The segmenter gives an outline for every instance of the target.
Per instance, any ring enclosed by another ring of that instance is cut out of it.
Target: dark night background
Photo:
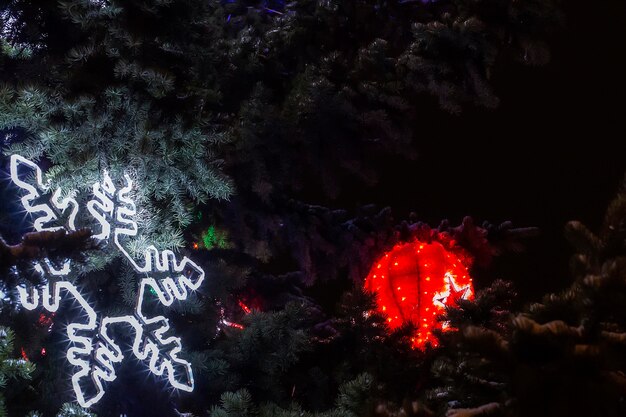
[[[404,218],[411,211],[416,211],[419,219],[436,226],[443,216],[456,224],[467,214],[477,221],[487,220],[493,223],[510,220],[517,226],[538,226],[542,235],[528,243],[526,252],[521,255],[506,256],[497,262],[503,277],[515,280],[523,299],[534,298],[548,291],[558,290],[571,281],[567,262],[573,251],[564,238],[563,229],[568,220],[579,220],[595,230],[600,226],[605,208],[620,186],[626,167],[626,152],[624,120],[626,28],[626,3],[618,0],[596,2],[570,1],[561,4],[565,17],[564,30],[558,31],[552,42],[552,58],[549,66],[532,68],[513,65],[496,71],[495,88],[502,101],[496,110],[468,109],[460,117],[439,112],[425,115],[421,130],[417,160],[381,166],[381,180],[377,189],[369,191],[368,196],[380,205],[391,205],[396,216]]]
[[[595,232],[601,225],[606,208],[622,184],[626,170],[626,129],[624,124],[626,88],[626,3],[622,0],[603,0],[591,2],[562,0],[560,5],[563,15],[563,27],[554,29],[550,40],[551,59],[549,65],[532,67],[508,61],[493,69],[492,86],[501,103],[494,109],[465,106],[461,114],[452,114],[440,109],[435,98],[425,98],[421,116],[413,121],[416,139],[407,153],[417,155],[409,160],[397,155],[366,155],[379,178],[375,185],[352,184],[350,178],[337,178],[343,192],[336,198],[323,196],[317,183],[308,184],[300,196],[306,203],[351,211],[372,203],[379,207],[390,207],[398,223],[410,217],[435,227],[444,219],[457,226],[465,216],[471,216],[477,224],[487,221],[494,224],[511,221],[515,227],[539,227],[540,236],[525,241],[525,252],[507,253],[497,258],[488,271],[476,271],[477,290],[486,287],[497,278],[512,280],[519,294],[516,303],[527,303],[538,300],[544,294],[565,289],[573,281],[568,266],[574,250],[564,238],[564,227],[569,220],[579,220]],[[107,389],[111,391],[100,406],[134,410],[135,415],[163,412],[165,397],[143,404],[144,396],[165,388],[162,380],[146,379],[146,373],[129,373]],[[351,280],[320,280],[301,292],[314,297],[325,309],[335,309],[340,297],[354,284]],[[15,244],[26,228],[27,224],[4,222],[0,227],[0,235]],[[293,265],[279,260],[265,268],[277,276],[290,270]],[[15,212],[17,201],[0,198],[0,213]],[[305,358],[296,370],[307,369],[307,358],[317,367],[318,357],[313,354]],[[121,407],[118,399],[132,390],[136,393]],[[199,327],[203,318],[189,326],[188,334]],[[357,348],[346,341],[345,352]],[[198,251],[195,256],[208,258],[207,252]],[[335,347],[329,343],[328,351],[322,349],[315,352],[331,352]],[[6,187],[0,197],[14,193]],[[289,281],[276,279],[277,287]],[[575,399],[577,393],[562,391]],[[409,369],[400,360],[398,368]],[[190,398],[182,395],[181,404]],[[390,370],[389,380],[396,379]],[[412,352],[405,357],[414,360]]]

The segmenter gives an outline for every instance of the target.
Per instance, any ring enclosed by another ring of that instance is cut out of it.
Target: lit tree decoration
[[[18,287],[20,302],[25,309],[31,310],[40,307],[53,313],[57,311],[64,296],[74,298],[87,316],[82,322],[72,323],[67,326],[67,334],[72,345],[66,353],[66,357],[76,370],[72,377],[72,383],[79,405],[89,407],[98,402],[105,393],[104,383],[116,380],[115,366],[125,358],[111,333],[113,326],[127,326],[133,333],[132,352],[136,358],[147,362],[150,370],[155,375],[166,376],[172,387],[189,392],[194,389],[193,374],[190,363],[178,357],[182,347],[180,338],[166,335],[170,329],[167,317],[149,315],[144,308],[144,297],[147,290],[156,295],[160,303],[167,307],[176,300],[183,301],[203,283],[205,272],[186,256],[179,262],[174,253],[168,250],[160,251],[154,246],[148,246],[138,260],[130,255],[122,243],[123,239],[137,235],[138,227],[135,221],[136,207],[129,195],[133,186],[131,178],[125,174],[125,186],[118,191],[106,171],[102,181],[94,184],[92,188],[93,196],[86,204],[87,211],[100,227],[99,233],[92,235],[95,240],[113,243],[137,272],[147,276],[140,281],[134,315],[115,317],[98,317],[96,312],[72,282],[65,280],[71,273],[71,261],[66,261],[61,268],[56,268],[47,260],[35,264],[35,270],[43,276],[52,276],[55,280],[38,288]],[[21,200],[22,205],[28,213],[34,216],[33,228],[37,231],[76,230],[75,221],[80,208],[73,192],[61,199],[62,190],[56,189],[46,202],[50,191],[48,185],[43,182],[41,169],[34,163],[18,155],[12,155],[10,164],[11,180],[25,192]],[[22,180],[18,172],[20,165],[34,172],[35,186]],[[156,273],[174,275],[161,279],[156,279],[147,275]]]
[[[422,349],[428,344],[437,347],[437,341],[432,332],[433,328],[448,329],[448,323],[439,323],[436,318],[445,312],[446,307],[454,307],[459,299],[471,299],[473,295],[472,280],[462,258],[438,242],[427,243],[416,241],[411,243],[398,244],[375,263],[365,281],[365,289],[376,294],[376,302],[378,311],[385,316],[390,329],[395,329],[409,322],[415,326],[416,330],[412,340],[414,347]]]

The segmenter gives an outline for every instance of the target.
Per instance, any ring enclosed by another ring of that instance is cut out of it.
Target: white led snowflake
[[[131,178],[125,174],[125,186],[118,190],[109,176],[105,171],[102,182],[94,183],[92,189],[93,195],[85,204],[90,216],[99,224],[99,233],[92,235],[95,240],[113,243],[138,273],[142,274],[133,315],[114,317],[104,316],[100,318],[73,283],[63,279],[71,274],[71,262],[67,260],[61,268],[55,268],[48,260],[35,264],[35,269],[43,275],[49,274],[54,277],[54,281],[39,288],[18,288],[20,301],[24,308],[31,310],[41,307],[50,312],[56,312],[62,299],[62,293],[76,300],[86,315],[86,319],[67,325],[67,334],[71,343],[66,355],[68,360],[76,369],[72,377],[72,383],[79,405],[89,407],[98,402],[104,394],[104,383],[116,380],[115,365],[125,359],[122,350],[111,335],[111,328],[115,326],[128,326],[133,334],[132,352],[137,359],[148,362],[149,369],[154,375],[166,375],[172,387],[189,392],[195,389],[191,364],[178,356],[182,348],[180,338],[166,335],[170,329],[167,317],[159,316],[150,317],[144,310],[143,301],[147,289],[155,294],[162,305],[169,306],[176,300],[185,300],[191,291],[197,290],[204,280],[204,271],[186,256],[179,262],[173,252],[168,250],[160,251],[150,245],[138,259],[130,255],[122,243],[122,239],[138,235],[138,227],[135,221],[136,207],[129,195],[133,186]],[[12,155],[10,163],[11,180],[25,192],[20,201],[27,212],[34,216],[33,228],[37,231],[76,230],[75,221],[80,207],[73,192],[61,199],[62,190],[56,189],[53,193],[43,181],[41,169],[34,163],[18,155]],[[35,186],[21,179],[20,166],[34,172]],[[174,275],[158,279],[148,276],[156,273]]]

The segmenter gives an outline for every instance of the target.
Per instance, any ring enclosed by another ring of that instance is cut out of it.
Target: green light
[[[230,247],[228,240],[227,232],[218,230],[212,224],[202,236],[202,239],[204,246],[207,250],[211,250],[215,248],[226,249]]]

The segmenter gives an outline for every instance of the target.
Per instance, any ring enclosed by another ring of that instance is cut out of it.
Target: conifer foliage
[[[67,193],[77,189],[87,192],[107,171],[117,185],[127,173],[134,182],[141,241],[131,245],[176,249],[200,264],[208,277],[190,301],[172,305],[171,326],[185,342],[181,356],[192,363],[196,385],[193,394],[172,393],[131,360],[121,364],[101,403],[86,411],[70,404],[64,325],[74,318],[69,302],[50,318],[21,310],[14,291],[18,284],[43,284],[33,276],[32,262],[74,260],[72,280],[101,313],[127,315],[136,299],[138,277],[125,261],[92,244],[90,230],[33,233],[5,199],[14,198],[12,188],[2,189],[0,272],[6,299],[0,301],[0,324],[13,325],[20,347],[29,360],[19,362],[33,383],[6,400],[10,411],[33,416],[177,416],[248,417],[435,415],[471,416],[496,412],[518,416],[535,415],[541,388],[558,400],[571,391],[555,389],[560,370],[570,374],[562,379],[565,388],[582,379],[606,399],[606,407],[621,407],[623,327],[620,254],[625,202],[612,205],[604,231],[596,237],[577,224],[571,227],[582,247],[575,272],[580,276],[571,290],[517,313],[512,286],[499,280],[444,318],[460,331],[442,333],[440,349],[412,350],[410,324],[391,331],[362,284],[375,259],[400,241],[448,239],[471,254],[477,267],[485,267],[500,252],[518,248],[519,239],[535,234],[535,229],[514,229],[510,223],[477,225],[468,216],[458,227],[446,222],[432,228],[414,218],[404,222],[394,218],[391,209],[367,205],[341,207],[342,191],[375,184],[381,159],[413,157],[422,139],[415,123],[438,111],[457,113],[471,106],[495,107],[499,100],[491,85],[492,73],[509,61],[537,66],[549,58],[546,40],[559,19],[551,2],[536,0],[437,0],[433,1],[327,0],[53,0],[8,0],[0,8],[0,147],[3,157],[15,153],[39,162],[47,180]],[[564,411],[585,408],[594,391],[589,391]],[[18,355],[6,342],[6,359]]]
[[[206,57],[198,51],[211,43],[198,42],[202,37],[202,17],[206,15],[206,2],[97,2],[87,0],[64,2],[13,2],[2,13],[6,41],[13,48],[27,48],[30,59],[6,59],[7,76],[1,92],[2,128],[18,133],[11,150],[31,159],[48,158],[54,165],[47,173],[47,177],[66,190],[85,189],[98,180],[101,171],[105,169],[115,176],[127,171],[141,184],[139,199],[146,201],[145,227],[162,247],[176,247],[184,245],[179,229],[190,224],[189,203],[225,198],[232,192],[228,180],[220,173],[219,162],[214,155],[216,145],[225,141],[224,133],[216,132],[204,107],[210,93],[209,75],[203,73]]]
[[[459,332],[442,335],[446,346],[433,368],[434,375],[441,385],[430,391],[429,398],[452,417],[466,417],[486,415],[521,416],[581,416],[588,415],[619,416],[626,412],[624,397],[626,392],[625,357],[626,324],[623,305],[626,294],[626,247],[626,191],[622,190],[608,208],[602,229],[596,235],[579,222],[570,222],[566,228],[566,235],[577,251],[571,262],[574,281],[569,288],[555,294],[548,294],[540,301],[518,312],[511,308],[515,293],[509,284],[498,281],[482,292],[473,303],[462,301],[459,310],[451,311],[448,317]]]
[[[53,164],[47,175],[68,190],[88,187],[103,168],[115,175],[128,170],[141,182],[141,199],[148,201],[145,228],[154,232],[162,246],[183,246],[180,228],[190,224],[190,205],[229,197],[234,185],[220,172],[223,161],[239,193],[250,190],[266,201],[273,190],[300,189],[315,176],[329,195],[337,195],[337,175],[351,175],[371,182],[376,172],[363,161],[369,151],[405,152],[414,135],[409,116],[420,114],[426,96],[434,96],[445,109],[458,112],[464,104],[493,105],[497,102],[488,82],[494,64],[509,56],[528,63],[539,63],[547,58],[543,41],[554,15],[546,2],[460,2],[298,1],[268,6],[266,2],[175,0],[91,1],[9,1],[0,14],[3,39],[0,127],[6,131],[13,151],[30,158],[48,158]],[[222,152],[224,143],[232,144],[232,152]]]
[[[22,359],[13,358],[14,340],[14,334],[12,330],[4,327],[0,327],[0,414],[3,417],[7,415],[4,392],[8,384],[12,382],[11,380],[16,378],[25,379],[30,379],[31,375],[34,370],[34,365]]]

